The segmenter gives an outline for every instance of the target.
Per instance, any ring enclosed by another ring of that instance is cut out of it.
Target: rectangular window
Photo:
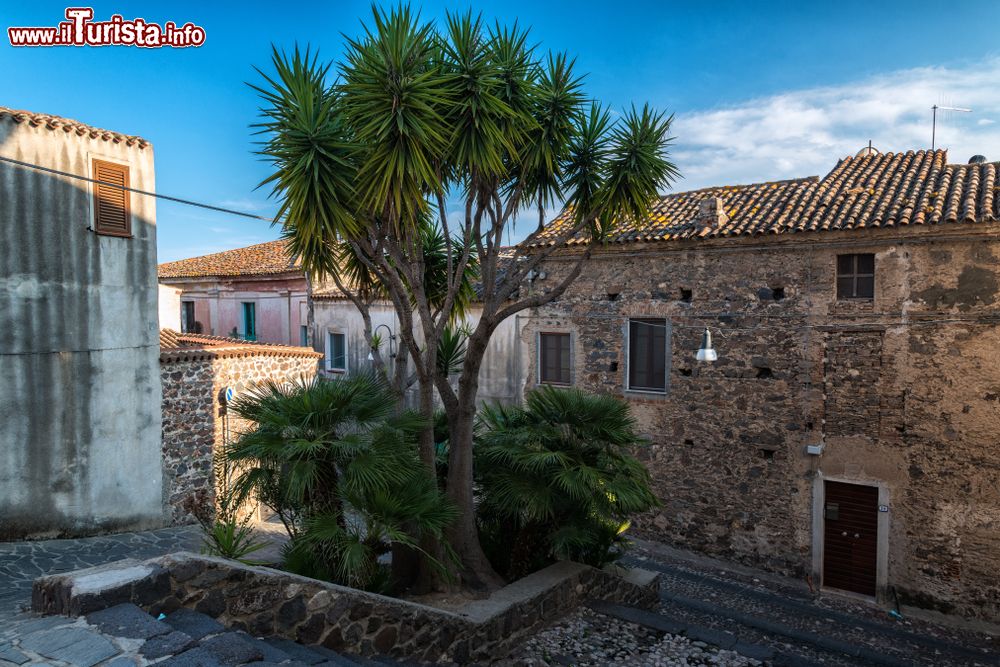
[[[120,164],[94,159],[92,163],[92,177],[97,181],[93,185],[94,219],[94,230],[97,234],[125,237],[131,237],[130,191],[122,188],[129,188],[129,167]]]
[[[869,254],[846,254],[837,256],[837,299],[858,299],[873,300],[874,293],[875,255]]]
[[[539,382],[546,384],[570,385],[572,381],[571,366],[571,337],[569,333],[539,333]]]
[[[181,301],[181,331],[184,333],[196,333],[195,304],[193,301]]]
[[[628,386],[629,390],[666,392],[666,374],[668,349],[667,324],[666,319],[630,319],[628,331]]]
[[[309,347],[308,336],[308,325],[300,325],[300,347]]]
[[[251,302],[242,302],[243,314],[243,339],[250,341],[255,341],[257,337],[256,331],[255,312],[255,303]]]
[[[336,332],[328,332],[327,351],[327,370],[335,372],[346,372],[347,368],[346,355],[346,337],[344,333]]]

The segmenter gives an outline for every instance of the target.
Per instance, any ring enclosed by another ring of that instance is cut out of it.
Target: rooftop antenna
[[[936,118],[938,110],[953,111],[967,113],[971,113],[972,109],[947,106],[940,106],[936,104],[932,106],[933,117],[932,124],[932,152],[935,148],[936,142]]]

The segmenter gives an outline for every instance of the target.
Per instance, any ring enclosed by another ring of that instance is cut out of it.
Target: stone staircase
[[[1000,664],[1000,642],[974,633],[955,631],[954,636],[942,636],[941,626],[894,620],[884,611],[869,607],[867,615],[821,603],[819,598],[800,588],[760,585],[758,580],[742,581],[731,572],[717,573],[687,566],[683,563],[643,559],[633,563],[661,574],[660,605],[651,611],[603,603],[589,605],[597,612],[667,633],[683,635],[775,665],[803,666],[824,665],[899,667],[906,666],[957,666],[984,667]]]

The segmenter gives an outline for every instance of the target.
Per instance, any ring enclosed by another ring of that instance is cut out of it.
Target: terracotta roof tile
[[[287,254],[285,241],[278,240],[227,251],[161,264],[158,268],[159,279],[198,277],[269,275],[299,271],[300,264],[297,260],[293,262]]]
[[[948,165],[946,150],[852,156],[844,159],[826,176],[745,185],[713,187],[663,196],[654,206],[649,220],[642,224],[627,224],[609,240],[615,243],[787,233],[805,231],[842,230],[963,222],[990,223],[1000,219],[1000,199],[997,195],[997,178],[1000,163]],[[537,244],[548,244],[571,224],[571,211],[564,210],[545,230]],[[700,206],[715,197],[724,216],[720,219],[699,217]],[[569,246],[588,242],[584,234],[579,234],[568,241]]]
[[[127,135],[98,128],[70,119],[52,115],[22,110],[18,110],[0,106],[0,119],[7,118],[16,123],[27,123],[33,127],[41,126],[53,131],[60,130],[64,132],[117,143],[124,143],[129,146],[136,146],[141,149],[151,146],[151,142],[138,136]]]
[[[160,362],[165,363],[206,359],[264,355],[269,356],[319,358],[323,355],[307,347],[295,347],[277,344],[257,342],[200,334],[182,333],[169,329],[160,329]]]

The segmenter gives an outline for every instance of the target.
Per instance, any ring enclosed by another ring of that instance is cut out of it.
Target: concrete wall
[[[600,252],[561,300],[522,316],[529,385],[536,378],[535,340],[540,329],[573,333],[575,384],[590,390],[625,396],[652,445],[643,452],[664,507],[636,522],[641,535],[822,582],[823,481],[829,479],[876,486],[888,511],[880,515],[878,588],[883,597],[896,588],[903,603],[996,620],[1000,614],[1000,450],[995,444],[1000,428],[1000,328],[998,324],[1000,236],[994,226],[967,225],[850,232],[827,232],[775,237],[614,246]],[[668,392],[662,395],[629,393],[624,390],[626,317],[665,317],[671,326]],[[838,302],[835,289],[836,254],[869,252],[876,254],[876,294],[872,302]],[[713,328],[719,361],[700,365],[694,358],[705,325]],[[550,276],[537,287],[557,281],[570,265],[555,259],[544,267]],[[809,444],[823,444],[821,457],[805,453]],[[681,289],[691,290],[690,303],[681,299]]]
[[[256,317],[257,341],[297,346],[301,345],[300,326],[308,324],[303,316],[307,297],[307,282],[300,273],[272,277],[162,279],[161,284],[181,289],[180,301],[195,301],[195,319],[201,326],[202,333],[220,336],[245,335],[242,302],[255,303]],[[177,306],[179,314],[180,302]]]
[[[502,322],[494,334],[485,355],[480,373],[479,399],[485,401],[518,402],[521,396],[523,387],[523,363],[520,356],[521,343],[516,334],[519,320],[515,317]],[[368,369],[371,365],[368,356],[370,351],[364,337],[364,327],[363,320],[352,302],[342,299],[315,299],[314,307],[313,348],[325,355],[320,368],[327,370],[326,358],[328,354],[328,332],[342,332],[346,334],[348,371]],[[372,325],[376,328],[383,324],[389,327],[393,333],[399,334],[399,323],[392,305],[374,305],[371,310]],[[381,327],[378,332],[382,339],[382,351],[387,353],[389,343],[385,327]],[[474,306],[469,316],[469,324],[474,326],[479,317],[479,308]],[[395,345],[401,344],[397,338]]]
[[[89,183],[0,162],[0,378],[0,539],[48,535],[71,535],[147,527],[161,524],[160,387],[158,360],[155,200],[131,194],[133,239],[98,235],[92,231],[92,199]],[[133,188],[155,191],[152,146],[144,148],[13,121],[0,116],[0,155],[88,177],[92,157],[128,164]]]

